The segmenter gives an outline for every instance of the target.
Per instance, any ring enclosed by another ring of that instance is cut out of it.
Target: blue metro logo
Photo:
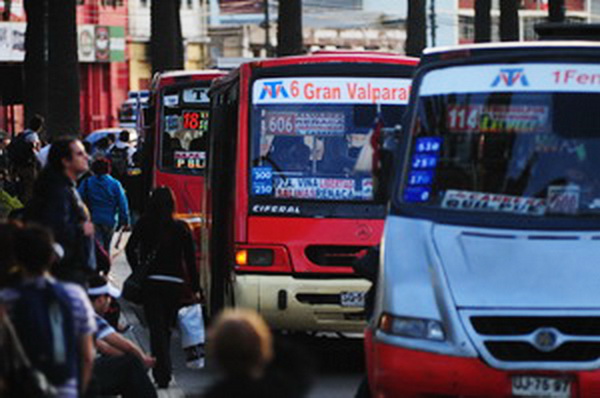
[[[525,74],[523,68],[508,68],[504,69],[501,69],[499,74],[494,80],[491,86],[496,87],[502,83],[507,87],[512,87],[518,82],[520,82],[522,86],[529,86],[529,83]]]
[[[284,86],[282,81],[277,81],[273,82],[263,82],[263,88],[260,95],[260,100],[264,100],[267,95],[273,99],[277,98],[281,95],[284,98],[289,98],[289,95]]]

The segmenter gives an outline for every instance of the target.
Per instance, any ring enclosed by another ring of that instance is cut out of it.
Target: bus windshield
[[[161,134],[162,138],[161,147],[161,170],[186,174],[199,174],[204,170],[206,163],[206,153],[209,113],[209,99],[207,95],[208,87],[191,87],[168,87],[163,90],[162,100]]]
[[[250,183],[252,196],[276,199],[289,199],[323,201],[373,201],[373,168],[374,146],[384,128],[393,128],[400,124],[410,88],[410,80],[385,78],[320,78],[295,78],[261,79],[254,82],[251,122],[251,164]]]
[[[525,216],[569,215],[600,214],[600,119],[597,114],[600,101],[600,77],[596,66],[581,64],[539,64],[465,66],[434,70],[424,75],[410,133],[409,155],[405,163],[399,200],[404,203],[456,211],[509,213]],[[457,76],[471,76],[468,80]]]

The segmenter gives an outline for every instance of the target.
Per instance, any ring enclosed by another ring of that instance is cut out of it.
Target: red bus
[[[148,149],[145,168],[149,179],[146,184],[146,190],[161,186],[169,186],[175,194],[177,212],[184,215],[197,217],[201,213],[200,198],[202,194],[204,173],[206,162],[206,149],[210,108],[208,90],[212,80],[217,77],[222,76],[224,72],[213,70],[204,71],[173,71],[156,74],[151,87],[149,111],[145,113],[145,123],[149,126],[145,135],[144,147]]]
[[[208,292],[209,310],[215,312],[225,305],[250,307],[262,314],[274,328],[292,330],[354,332],[364,328],[363,299],[369,283],[354,274],[351,266],[355,259],[380,240],[386,203],[374,189],[373,144],[383,129],[393,129],[400,124],[408,99],[416,59],[387,54],[331,52],[250,62],[214,81],[211,90],[210,152],[204,196],[207,219],[202,228],[202,282]]]

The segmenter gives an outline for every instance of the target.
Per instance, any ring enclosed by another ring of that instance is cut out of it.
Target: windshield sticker
[[[266,134],[279,135],[343,135],[346,130],[346,114],[343,112],[295,112],[265,111],[265,124],[263,125],[266,129]]]
[[[452,67],[433,70],[424,76],[419,92],[420,96],[492,92],[584,92],[595,93],[600,92],[600,69],[597,65],[580,63],[559,64],[541,63],[529,63],[525,64],[496,64]],[[463,78],[469,76],[468,80]]]
[[[194,130],[204,132],[208,131],[209,111],[205,110],[200,111],[195,110],[191,111],[186,111],[182,112],[182,125],[183,129],[190,130]]]
[[[410,171],[408,178],[408,185],[414,186],[417,185],[431,185],[433,181],[434,172],[431,170],[423,170],[419,171]]]
[[[259,167],[253,167],[251,171],[252,193],[254,195],[262,196],[263,195],[268,196],[273,194],[273,171],[271,167],[265,166]]]
[[[259,79],[253,83],[253,104],[319,103],[334,104],[374,104],[407,105],[411,87],[411,79],[397,78],[350,78],[322,77],[307,77],[303,78],[277,78]]]
[[[208,94],[209,88],[207,87],[196,87],[192,88],[183,90],[183,102],[191,104],[206,104],[210,102]]]
[[[311,199],[320,200],[349,200],[364,199],[368,200],[372,199],[372,179],[370,184],[360,183],[361,190],[356,189],[357,185],[355,179],[319,178],[281,177],[276,176],[274,180],[275,196],[277,198]]]
[[[461,210],[490,211],[540,216],[545,214],[546,210],[546,200],[538,198],[531,198],[498,194],[493,194],[471,191],[447,190],[444,195],[441,206],[443,208]]]
[[[168,95],[164,96],[163,101],[163,105],[166,107],[174,107],[178,106],[179,102],[179,98],[178,94],[173,94],[175,95]]]
[[[467,133],[471,132],[490,133],[504,133],[508,132],[519,133],[530,133],[542,131],[546,128],[548,120],[549,111],[547,106],[509,105],[454,105],[448,107],[446,126],[450,132],[457,133]]]
[[[175,151],[174,153],[175,167],[178,169],[204,169],[206,165],[206,152],[202,151],[189,151],[185,152],[181,151]]]
[[[167,115],[165,119],[165,128],[166,132],[171,133],[175,132],[179,130],[180,130],[180,119],[178,115]]]
[[[404,191],[404,201],[408,203],[423,203],[428,201],[431,196],[431,187],[407,187]]]
[[[585,143],[580,140],[574,139],[565,139],[552,134],[540,134],[535,136],[535,151],[538,153],[549,153],[569,155],[575,155],[579,161],[586,161],[587,155]]]
[[[413,154],[411,165],[412,169],[420,170],[425,169],[435,169],[437,165],[438,159],[438,154]]]
[[[548,188],[547,201],[548,213],[559,214],[577,214],[579,208],[580,196],[580,187],[577,185],[568,185],[566,186],[549,186]]]
[[[421,137],[416,139],[416,153],[431,153],[431,152],[435,153],[440,152],[442,144],[442,137]]]

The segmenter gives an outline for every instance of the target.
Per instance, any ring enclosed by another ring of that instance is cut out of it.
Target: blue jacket
[[[87,178],[80,184],[78,191],[82,199],[87,205],[91,213],[92,223],[103,225],[113,228],[116,226],[130,225],[130,219],[128,203],[123,187],[119,181],[107,174],[102,175],[94,175]]]

